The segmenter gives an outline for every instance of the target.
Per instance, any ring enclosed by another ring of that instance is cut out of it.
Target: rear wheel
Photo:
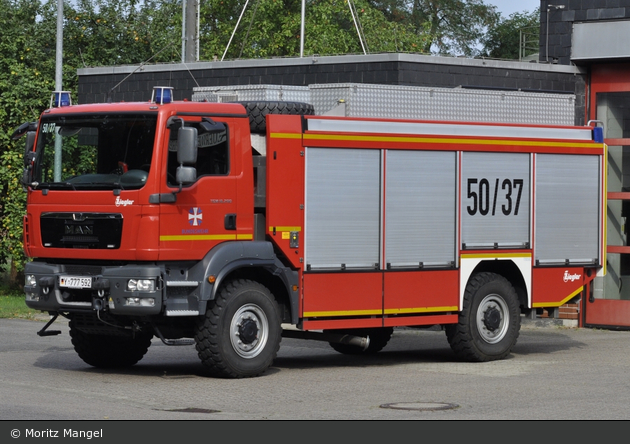
[[[388,343],[393,333],[393,328],[375,328],[355,329],[333,330],[328,330],[324,332],[360,336],[369,338],[369,344],[367,348],[363,349],[355,345],[331,342],[329,343],[334,350],[340,353],[355,355],[361,355],[374,354],[382,350]]]
[[[69,324],[71,340],[75,350],[81,359],[86,363],[92,366],[100,368],[123,368],[132,366],[143,358],[151,344],[152,333],[138,333],[133,336],[119,336],[99,334],[88,334],[78,328],[75,323],[71,320]]]
[[[196,328],[195,342],[199,357],[212,376],[235,378],[252,377],[262,374],[273,362],[279,349],[281,338],[281,324],[278,305],[270,292],[265,286],[253,281],[240,279],[229,282],[220,290],[216,298],[209,307],[204,318],[199,322]]]
[[[459,358],[468,361],[488,361],[501,359],[507,356],[516,342],[519,334],[520,326],[520,308],[516,291],[507,279],[497,274],[484,272],[474,275],[470,280],[465,292],[462,311],[459,316],[459,323],[446,326],[446,333],[450,346]]]

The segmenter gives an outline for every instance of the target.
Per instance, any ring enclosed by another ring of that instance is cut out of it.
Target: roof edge
[[[296,57],[284,58],[256,59],[184,63],[164,63],[148,65],[118,65],[77,69],[78,76],[113,74],[127,74],[135,72],[193,71],[215,69],[251,68],[289,66],[305,66],[317,64],[359,63],[390,62],[402,62],[424,64],[478,67],[530,71],[576,74],[580,74],[581,70],[578,66],[531,62],[507,61],[491,59],[474,59],[461,57],[450,57],[402,53],[381,53],[383,54]]]

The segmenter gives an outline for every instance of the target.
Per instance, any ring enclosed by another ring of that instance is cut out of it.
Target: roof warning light
[[[71,96],[69,91],[54,91],[51,97],[50,108],[57,107],[63,107],[72,105]]]
[[[153,91],[151,102],[158,104],[167,104],[172,102],[172,95],[173,87],[168,87],[154,86]]]

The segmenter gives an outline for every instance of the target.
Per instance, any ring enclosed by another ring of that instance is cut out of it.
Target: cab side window
[[[229,154],[229,138],[228,127],[225,123],[212,121],[211,119],[203,118],[201,122],[185,122],[185,126],[196,128],[198,135],[197,139],[198,143],[197,160],[196,165],[190,165],[196,168],[197,176],[198,180],[205,176],[213,176],[228,175],[230,171]],[[177,168],[179,165],[177,162],[177,143],[178,127],[170,128],[169,144],[168,167],[168,186],[177,186],[175,178]]]

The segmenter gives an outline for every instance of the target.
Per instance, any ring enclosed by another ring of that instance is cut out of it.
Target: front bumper
[[[70,269],[65,265],[40,262],[28,262],[25,267],[26,282],[25,289],[25,301],[27,306],[33,309],[51,312],[85,311],[106,309],[113,314],[146,316],[159,314],[162,310],[164,295],[160,267],[153,265],[134,264],[119,266],[86,267],[90,271],[81,271],[81,266]],[[154,289],[149,291],[128,290],[128,280],[155,280]]]

